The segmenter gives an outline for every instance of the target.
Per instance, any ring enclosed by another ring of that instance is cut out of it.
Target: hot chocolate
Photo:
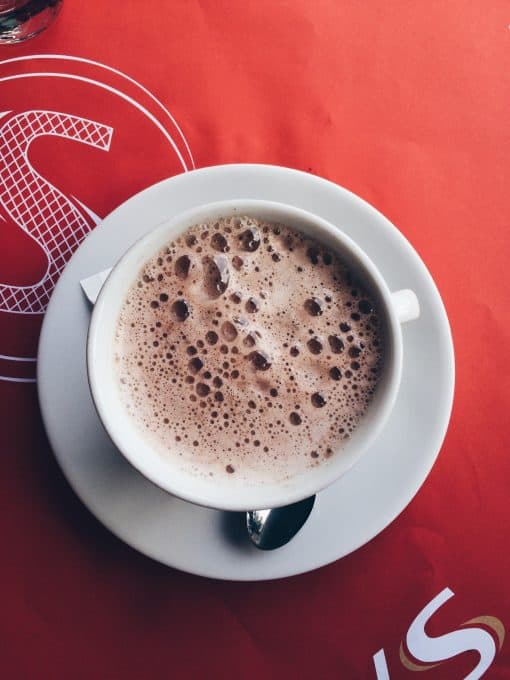
[[[126,411],[161,455],[170,456],[195,474],[243,477],[249,483],[289,478],[342,453],[342,442],[348,439],[362,418],[377,387],[384,358],[381,322],[375,300],[334,252],[290,227],[246,217],[230,217],[194,226],[153,256],[142,268],[124,300],[117,325],[115,357],[121,395]]]

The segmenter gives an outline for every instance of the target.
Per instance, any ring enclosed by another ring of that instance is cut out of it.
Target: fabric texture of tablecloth
[[[0,50],[0,195],[0,450],[3,462],[0,483],[2,614],[0,618],[0,676],[7,679],[174,678],[411,678],[428,663],[423,678],[464,678],[488,655],[494,657],[485,678],[510,679],[510,648],[503,631],[510,627],[510,554],[508,423],[510,410],[509,214],[510,4],[504,0],[389,1],[282,0],[66,1],[57,22],[43,35],[22,45]],[[174,571],[136,553],[106,531],[77,500],[60,473],[44,435],[34,383],[34,357],[44,308],[55,281],[72,251],[96,222],[138,189],[187,169],[231,162],[271,163],[305,170],[344,185],[377,207],[406,235],[427,264],[445,301],[455,341],[457,380],[453,417],[436,466],[414,500],[389,528],[357,552],[316,572],[276,582],[248,584],[210,581]],[[423,609],[448,588],[455,594],[430,615],[422,650],[413,655],[405,641],[410,626]],[[80,57],[117,69],[147,88],[146,92],[113,71],[102,69],[103,90],[87,87],[99,67],[81,62],[78,81],[76,63],[41,58],[5,63],[15,57],[56,54]],[[150,117],[131,107],[110,104],[122,80],[124,94],[139,101]],[[35,67],[42,72],[58,71],[60,77],[21,78]],[[171,112],[183,136],[152,97],[151,93]],[[175,149],[160,130],[171,130]]]

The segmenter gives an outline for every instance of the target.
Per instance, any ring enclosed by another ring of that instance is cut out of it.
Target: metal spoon
[[[314,505],[316,496],[312,496],[296,503],[279,508],[271,509],[248,511],[246,515],[248,536],[254,545],[261,550],[272,550],[287,544],[298,532],[308,519]]]

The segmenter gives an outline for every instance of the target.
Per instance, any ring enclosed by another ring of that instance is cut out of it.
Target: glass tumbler
[[[0,45],[20,42],[35,36],[49,26],[58,13],[63,0],[0,0]]]

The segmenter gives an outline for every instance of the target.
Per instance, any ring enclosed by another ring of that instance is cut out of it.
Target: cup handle
[[[81,287],[86,297],[93,307],[101,289],[111,271],[111,268],[88,277],[80,281]]]
[[[391,293],[392,304],[398,320],[401,323],[405,323],[417,319],[420,315],[420,307],[418,299],[415,293],[409,289],[404,289]]]

